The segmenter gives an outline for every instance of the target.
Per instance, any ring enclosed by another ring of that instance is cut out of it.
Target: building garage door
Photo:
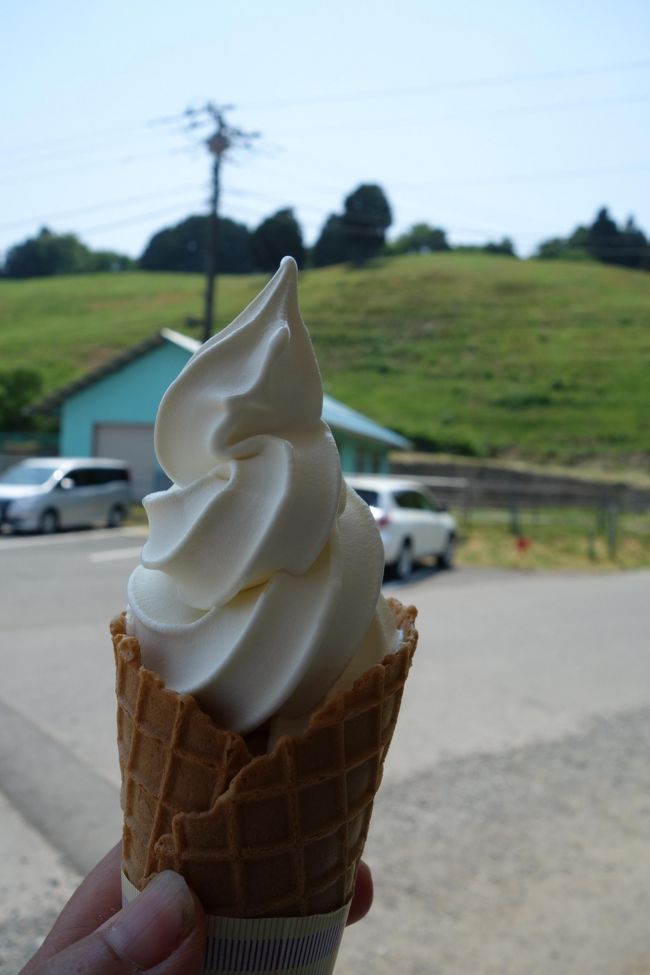
[[[163,486],[160,482],[161,474],[155,455],[153,434],[154,428],[152,424],[96,424],[94,428],[94,456],[124,460],[129,466],[131,471],[133,498],[139,500],[146,494]]]

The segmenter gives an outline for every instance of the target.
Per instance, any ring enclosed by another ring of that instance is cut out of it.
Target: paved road
[[[647,604],[650,572],[610,575],[533,575],[463,569],[446,575],[423,571],[410,585],[386,588],[419,607],[421,640],[376,810],[367,853],[377,880],[376,905],[369,920],[347,933],[338,970],[469,975],[539,973],[647,973],[650,969],[647,878],[650,873],[650,655]],[[0,539],[0,560],[3,681],[0,685],[0,813],[3,823],[3,880],[0,884],[0,974],[14,972],[81,873],[99,856],[118,829],[117,772],[113,729],[112,664],[106,621],[122,607],[125,582],[143,540],[135,531],[71,533],[51,539]]]

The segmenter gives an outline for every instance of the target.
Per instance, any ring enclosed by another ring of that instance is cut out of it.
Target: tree
[[[87,271],[96,273],[107,272],[121,272],[137,269],[137,261],[121,253],[112,251],[90,251],[89,254]]]
[[[362,184],[344,200],[344,212],[341,220],[346,239],[349,258],[356,264],[361,265],[381,252],[385,244],[385,233],[392,222],[392,212],[387,199],[381,187],[375,184]]]
[[[645,235],[636,224],[634,219],[631,215],[621,230],[609,214],[607,208],[601,208],[591,226],[578,226],[568,238],[553,238],[540,244],[536,255],[541,258],[585,259],[590,258],[609,264],[614,264],[631,268],[650,269],[650,246]]]
[[[507,237],[503,237],[501,241],[495,242],[491,241],[484,245],[482,249],[487,253],[515,257],[517,256],[511,239]]]
[[[630,215],[620,235],[620,259],[618,263],[631,268],[647,268],[650,264],[650,247],[644,234],[637,226],[633,216]]]
[[[586,242],[586,249],[597,259],[604,262],[620,263],[617,259],[620,253],[620,233],[615,222],[610,217],[607,208],[602,208],[598,213],[594,222],[588,230]]]
[[[193,215],[173,226],[163,229],[152,236],[139,259],[139,266],[145,270],[201,273],[205,271],[208,218],[202,215]],[[222,217],[219,221],[219,244],[217,265],[220,271],[226,273],[249,273],[254,269],[252,255],[250,232],[246,226]]]
[[[32,418],[25,415],[25,408],[35,400],[42,388],[42,377],[38,371],[28,368],[17,368],[0,371],[0,430],[13,432],[31,429],[33,425]]]
[[[325,223],[318,239],[312,251],[312,262],[315,267],[331,265],[345,262],[348,258],[347,240],[342,219],[339,215],[330,214]]]
[[[650,255],[648,241],[631,216],[621,230],[609,214],[607,208],[602,208],[598,213],[594,222],[588,229],[586,239],[586,248],[595,258],[603,262],[633,268],[647,268],[650,264]]]
[[[576,261],[593,260],[592,256],[587,249],[587,240],[589,228],[579,224],[568,238],[556,237],[544,241],[539,245],[535,257],[542,259],[560,259]]]
[[[297,221],[291,208],[286,208],[278,211],[261,222],[252,235],[252,247],[254,260],[257,268],[263,271],[272,271],[276,270],[282,258],[287,255],[294,257],[299,267],[303,266],[305,253],[301,228]]]
[[[555,237],[543,241],[538,247],[535,256],[540,259],[586,260],[591,260],[591,257],[584,246],[573,246],[570,238]]]
[[[451,250],[446,238],[446,232],[442,229],[431,226],[426,223],[416,223],[407,232],[401,235],[393,242],[387,245],[388,252],[392,254],[415,253],[428,253],[436,251],[446,251]]]
[[[9,249],[4,270],[5,277],[24,278],[108,271],[121,271],[131,269],[135,263],[125,255],[110,251],[92,251],[74,234],[56,234],[44,226],[35,237],[29,238]]]
[[[47,276],[70,273],[79,273],[87,270],[88,261],[90,253],[87,247],[73,234],[57,235],[44,226],[37,235],[14,246],[9,250],[5,264],[4,273],[9,278],[25,278]]]

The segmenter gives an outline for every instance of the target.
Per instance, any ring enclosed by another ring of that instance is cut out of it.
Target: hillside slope
[[[328,392],[420,442],[449,452],[551,460],[564,464],[593,460],[612,466],[647,465],[650,458],[650,275],[592,264],[517,261],[507,258],[453,253],[392,258],[371,269],[326,268],[302,274],[300,303],[313,337]],[[128,273],[0,283],[0,368],[29,364],[42,371],[47,392],[80,375],[115,352],[165,326],[183,330],[186,316],[201,314],[202,280],[198,276]],[[259,291],[264,276],[226,277],[219,281],[219,325],[226,324]]]

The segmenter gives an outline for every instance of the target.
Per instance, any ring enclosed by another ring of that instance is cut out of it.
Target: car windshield
[[[18,465],[0,473],[0,484],[21,485],[40,485],[45,483],[54,473],[57,469],[56,467],[26,466]]]
[[[359,497],[370,507],[378,507],[378,493],[375,491],[358,488],[354,488]]]

